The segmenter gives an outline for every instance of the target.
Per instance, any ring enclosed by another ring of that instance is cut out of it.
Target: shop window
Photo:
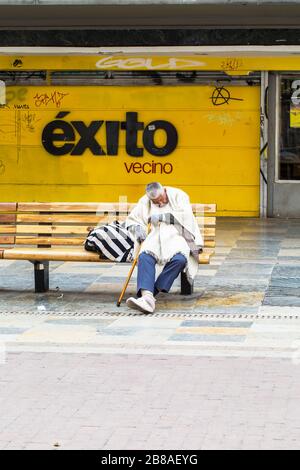
[[[287,78],[281,78],[280,87],[280,143],[279,147],[280,151],[279,156],[279,180],[300,180],[300,75]]]

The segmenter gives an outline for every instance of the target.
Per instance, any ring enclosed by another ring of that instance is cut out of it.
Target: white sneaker
[[[133,309],[148,313],[153,313],[155,309],[155,300],[153,296],[149,295],[145,295],[137,299],[133,297],[128,298],[126,302],[127,306]]]

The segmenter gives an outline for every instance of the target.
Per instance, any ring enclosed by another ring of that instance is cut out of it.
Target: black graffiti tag
[[[220,106],[225,104],[229,104],[231,100],[238,101],[244,101],[243,99],[231,97],[229,90],[222,86],[223,87],[216,87],[211,97],[212,104],[215,106]]]

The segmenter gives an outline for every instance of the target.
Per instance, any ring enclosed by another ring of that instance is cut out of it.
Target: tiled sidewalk
[[[8,351],[33,350],[56,351],[63,347],[65,351],[113,352],[183,354],[204,355],[208,348],[221,355],[226,354],[228,345],[234,354],[243,355],[263,354],[290,357],[297,351],[300,340],[300,304],[299,300],[300,278],[298,271],[300,260],[300,221],[294,220],[289,221],[249,219],[217,219],[217,251],[210,265],[200,267],[195,283],[195,293],[191,296],[179,296],[179,281],[174,287],[171,294],[161,296],[157,302],[157,312],[153,315],[142,315],[129,310],[124,303],[118,310],[116,301],[128,271],[128,265],[107,265],[91,263],[51,263],[51,291],[46,294],[33,294],[33,267],[27,262],[1,261],[0,340]],[[134,274],[126,295],[134,294],[136,274]],[[272,318],[272,327],[268,326]]]

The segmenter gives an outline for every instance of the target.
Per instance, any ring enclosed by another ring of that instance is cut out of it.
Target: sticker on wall
[[[0,106],[5,106],[6,104],[6,86],[4,81],[0,80]]]
[[[300,106],[291,105],[290,108],[290,127],[293,128],[300,128]]]

